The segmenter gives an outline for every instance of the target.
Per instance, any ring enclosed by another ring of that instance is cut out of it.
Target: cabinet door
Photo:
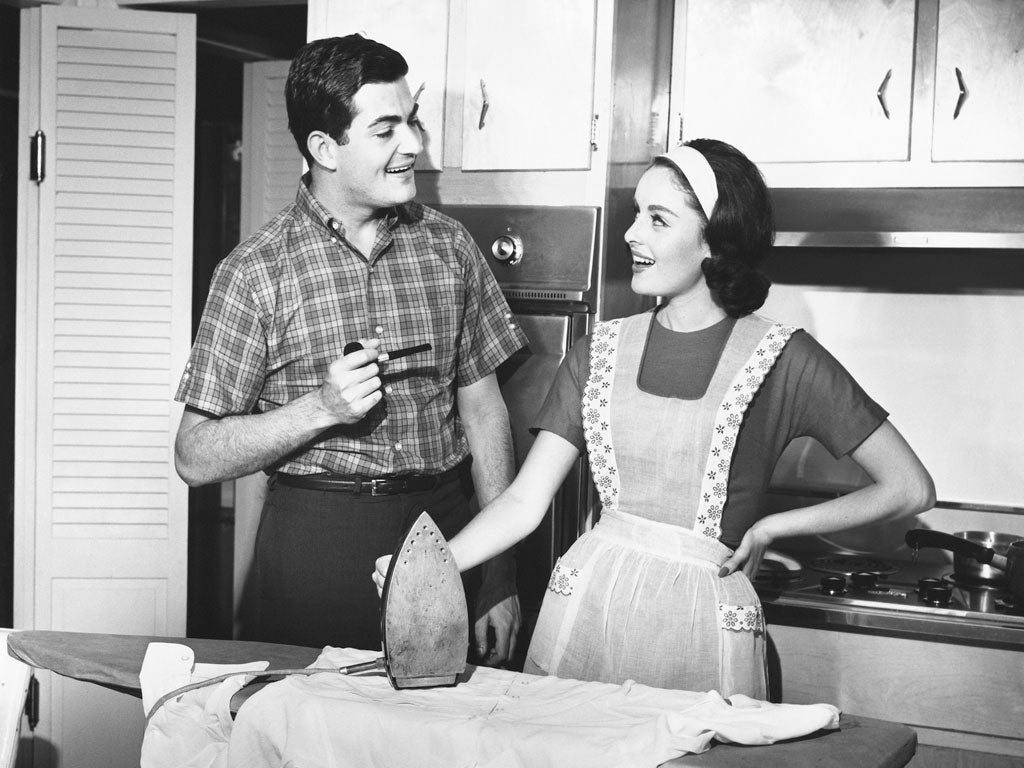
[[[1024,56],[1020,53],[1024,34],[1024,3],[1012,0],[940,0],[935,77],[935,105],[932,152],[932,161],[967,161],[1024,160]]]
[[[915,0],[678,0],[673,58],[672,112],[679,121],[678,138],[714,137],[732,143],[758,162],[908,161],[915,22]]]
[[[553,170],[590,169],[594,79],[596,0],[473,0],[467,4],[462,169],[467,170]]]
[[[322,21],[319,13],[312,14],[310,29],[324,27],[324,36],[360,33],[393,48],[404,56],[409,66],[408,84],[419,105],[418,114],[424,126],[424,149],[416,163],[417,170],[440,170],[444,164],[444,94],[447,69],[449,0],[421,0],[411,3],[406,0],[335,0],[316,7],[324,13]]]

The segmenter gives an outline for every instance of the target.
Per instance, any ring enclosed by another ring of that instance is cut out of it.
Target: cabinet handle
[[[890,68],[885,75],[877,90],[876,95],[884,114],[885,117],[888,121],[890,118],[890,112],[887,106],[885,93],[892,74],[892,69]]]
[[[957,119],[966,100],[969,94],[964,78],[960,69],[955,67],[955,73],[958,83],[959,93],[956,105],[954,110],[953,119]]]
[[[482,103],[478,126],[478,130],[483,130],[485,123],[485,117],[489,108],[489,102],[487,94],[485,82],[482,78],[480,81],[480,85],[482,97]]]
[[[37,185],[41,184],[45,177],[45,158],[46,138],[44,132],[40,129],[38,129],[30,138],[30,149],[29,178],[31,181],[35,181]]]

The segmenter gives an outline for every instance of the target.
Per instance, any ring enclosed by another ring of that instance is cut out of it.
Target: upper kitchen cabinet
[[[595,49],[596,0],[516,0],[471,0],[466,7],[466,42],[462,136],[462,170],[560,170],[589,169],[591,161]]]
[[[861,2],[809,0],[685,0],[679,3],[674,51],[673,108],[681,138],[712,137],[728,141],[761,163],[904,160],[908,157],[914,33],[914,0],[868,0]]]
[[[975,187],[1024,186],[1024,4],[1011,0],[675,0],[671,109],[675,125],[671,142],[710,135],[733,143],[758,163],[772,187]]]
[[[420,0],[414,4],[402,0],[308,0],[307,11],[309,39],[362,31],[402,52],[410,63],[409,84],[414,93],[419,90],[430,164],[417,168],[441,171],[417,176],[418,200],[429,204],[602,205],[606,190],[611,101],[612,45],[616,0]]]
[[[1024,161],[1024,4],[1016,0],[940,0],[938,14],[938,32],[935,62],[935,101],[932,154],[933,161]]]
[[[409,65],[408,84],[419,106],[418,115],[423,125],[424,150],[417,160],[416,169],[421,170],[438,170],[444,166],[444,113],[448,47],[449,0],[421,0],[411,3],[406,0],[331,0],[331,2],[310,3],[308,14],[310,31],[322,30],[310,35],[310,39],[359,33],[392,47],[403,55]]]

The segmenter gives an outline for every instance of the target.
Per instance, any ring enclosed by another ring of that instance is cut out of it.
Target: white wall
[[[933,476],[940,501],[1024,507],[1024,295],[966,294],[905,294],[818,287],[774,285],[761,313],[773,319],[802,326],[837,357],[874,399],[890,412],[892,423],[904,434]],[[848,462],[834,462],[820,446],[804,444],[786,452],[776,474],[776,480],[804,487],[857,485],[859,472]]]

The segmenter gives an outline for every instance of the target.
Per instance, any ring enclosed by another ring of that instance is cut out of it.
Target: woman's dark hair
[[[711,139],[695,139],[685,143],[705,156],[716,177],[718,198],[704,231],[704,238],[712,254],[701,265],[708,286],[720,306],[732,317],[740,317],[750,314],[762,306],[768,294],[771,282],[758,268],[772,248],[775,236],[775,227],[771,200],[761,172],[743,153],[727,143]],[[658,158],[655,163],[671,168],[691,200],[691,205],[703,218],[704,214],[687,180],[671,163]]]
[[[311,131],[322,130],[341,144],[347,140],[344,136],[354,117],[352,101],[356,93],[365,83],[393,83],[408,74],[408,65],[403,56],[387,46],[357,34],[311,41],[300,48],[290,65],[285,91],[289,128],[303,156],[311,167],[313,160],[306,145]]]

